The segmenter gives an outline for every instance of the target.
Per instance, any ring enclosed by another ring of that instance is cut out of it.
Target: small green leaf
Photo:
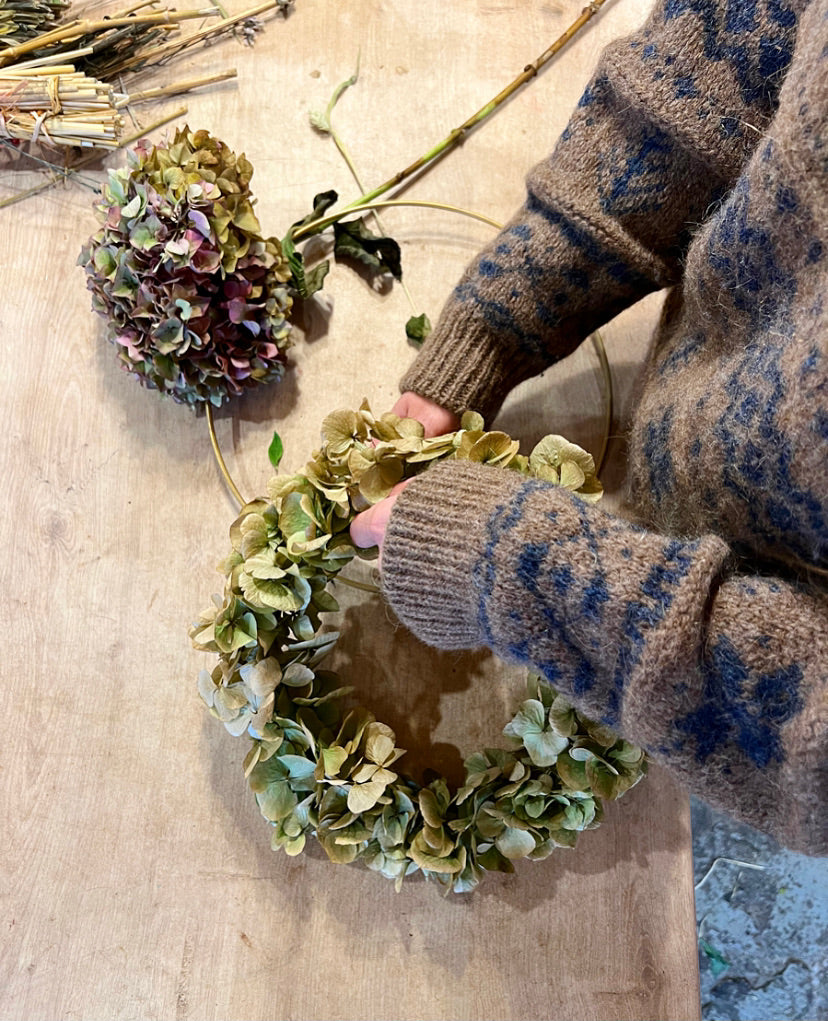
[[[274,468],[278,468],[283,455],[283,443],[278,433],[274,431],[272,440],[268,449],[268,457],[271,464]]]
[[[300,780],[309,778],[314,773],[316,766],[315,762],[301,755],[290,754],[280,755],[280,760],[288,770],[291,778]]]
[[[554,765],[560,753],[566,749],[569,743],[568,739],[557,734],[553,731],[547,730],[540,733],[528,733],[523,737],[523,742],[532,761],[535,765],[544,768]]]
[[[721,952],[704,939],[699,939],[699,946],[709,961],[711,974],[715,978],[730,967],[730,962],[723,956]]]
[[[384,793],[387,785],[380,781],[368,781],[368,782],[356,785],[349,788],[347,800],[348,809],[356,815],[363,813],[373,808]]]
[[[282,682],[289,687],[304,687],[314,679],[314,673],[310,668],[299,663],[291,663],[285,670],[282,676]]]
[[[432,331],[432,326],[427,314],[423,313],[418,316],[413,316],[405,323],[405,330],[408,341],[416,348],[420,347]]]

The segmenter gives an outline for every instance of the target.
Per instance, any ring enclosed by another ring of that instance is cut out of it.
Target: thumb
[[[394,487],[389,496],[355,516],[350,526],[350,532],[351,538],[355,545],[361,548],[379,547],[381,552],[388,523],[399,493],[413,480],[408,479]]]

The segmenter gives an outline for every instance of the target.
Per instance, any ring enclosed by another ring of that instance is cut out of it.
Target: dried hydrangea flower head
[[[192,132],[184,126],[170,144],[153,146],[141,142],[128,157],[129,167],[110,172],[97,211],[103,226],[82,250],[79,262],[85,269],[94,309],[107,320],[107,338],[118,346],[123,365],[144,384],[191,406],[207,401],[216,406],[252,387],[283,378],[290,331],[288,315],[292,305],[290,271],[277,238],[262,237],[249,186],[253,171],[249,161],[203,130]]]

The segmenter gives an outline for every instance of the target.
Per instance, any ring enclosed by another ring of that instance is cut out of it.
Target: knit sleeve
[[[458,413],[472,407],[490,421],[511,389],[572,351],[589,333],[646,294],[676,282],[693,231],[737,177],[776,109],[779,88],[792,54],[799,2],[769,4],[660,0],[641,31],[609,47],[552,155],[530,173],[525,204],[499,236],[470,264],[445,307],[436,328],[400,384],[402,389],[415,391]]]
[[[383,550],[383,586],[397,616],[424,641],[444,648],[487,646],[503,659],[536,671],[585,713],[613,727],[675,773],[686,788],[794,848],[813,854],[828,854],[828,600],[777,579],[735,573],[727,545],[712,535],[686,542],[640,529],[552,485],[483,465],[456,462],[432,468],[402,491],[391,516]]]

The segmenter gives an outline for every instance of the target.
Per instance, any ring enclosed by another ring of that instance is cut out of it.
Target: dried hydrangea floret
[[[234,735],[248,734],[253,742],[244,767],[262,813],[272,827],[272,846],[298,855],[313,834],[334,863],[361,862],[399,885],[415,871],[457,893],[472,890],[487,870],[511,872],[516,858],[543,859],[557,847],[574,847],[578,832],[599,825],[603,800],[618,798],[647,772],[644,752],[576,711],[564,697],[530,674],[528,696],[504,730],[514,748],[478,751],[465,761],[465,783],[453,794],[443,778],[422,787],[399,771],[395,732],[362,707],[341,715],[341,699],[347,692],[334,673],[319,668],[339,635],[322,631],[320,614],[339,608],[326,586],[360,552],[351,545],[348,528],[355,512],[385,497],[400,479],[411,477],[438,460],[472,460],[514,470],[572,489],[590,501],[602,493],[590,454],[559,436],[546,437],[527,458],[518,452],[519,444],[502,432],[487,432],[479,415],[467,414],[456,433],[426,439],[421,424],[392,415],[374,416],[365,402],[359,410],[329,414],[322,426],[323,444],[300,474],[275,476],[268,485],[268,498],[248,503],[230,529],[232,550],[219,567],[226,576],[225,592],[190,631],[195,647],[218,655],[218,666],[200,674],[199,692],[214,716]]]
[[[78,262],[85,268],[93,309],[105,318],[107,338],[117,346],[123,366],[145,385],[191,406],[207,401],[216,406],[250,388],[283,378],[290,332],[288,317],[293,301],[289,268],[277,238],[263,238],[250,191],[251,163],[205,131],[192,132],[184,126],[169,145],[139,144],[129,156],[129,167],[110,172],[97,212],[102,226],[83,249]]]

